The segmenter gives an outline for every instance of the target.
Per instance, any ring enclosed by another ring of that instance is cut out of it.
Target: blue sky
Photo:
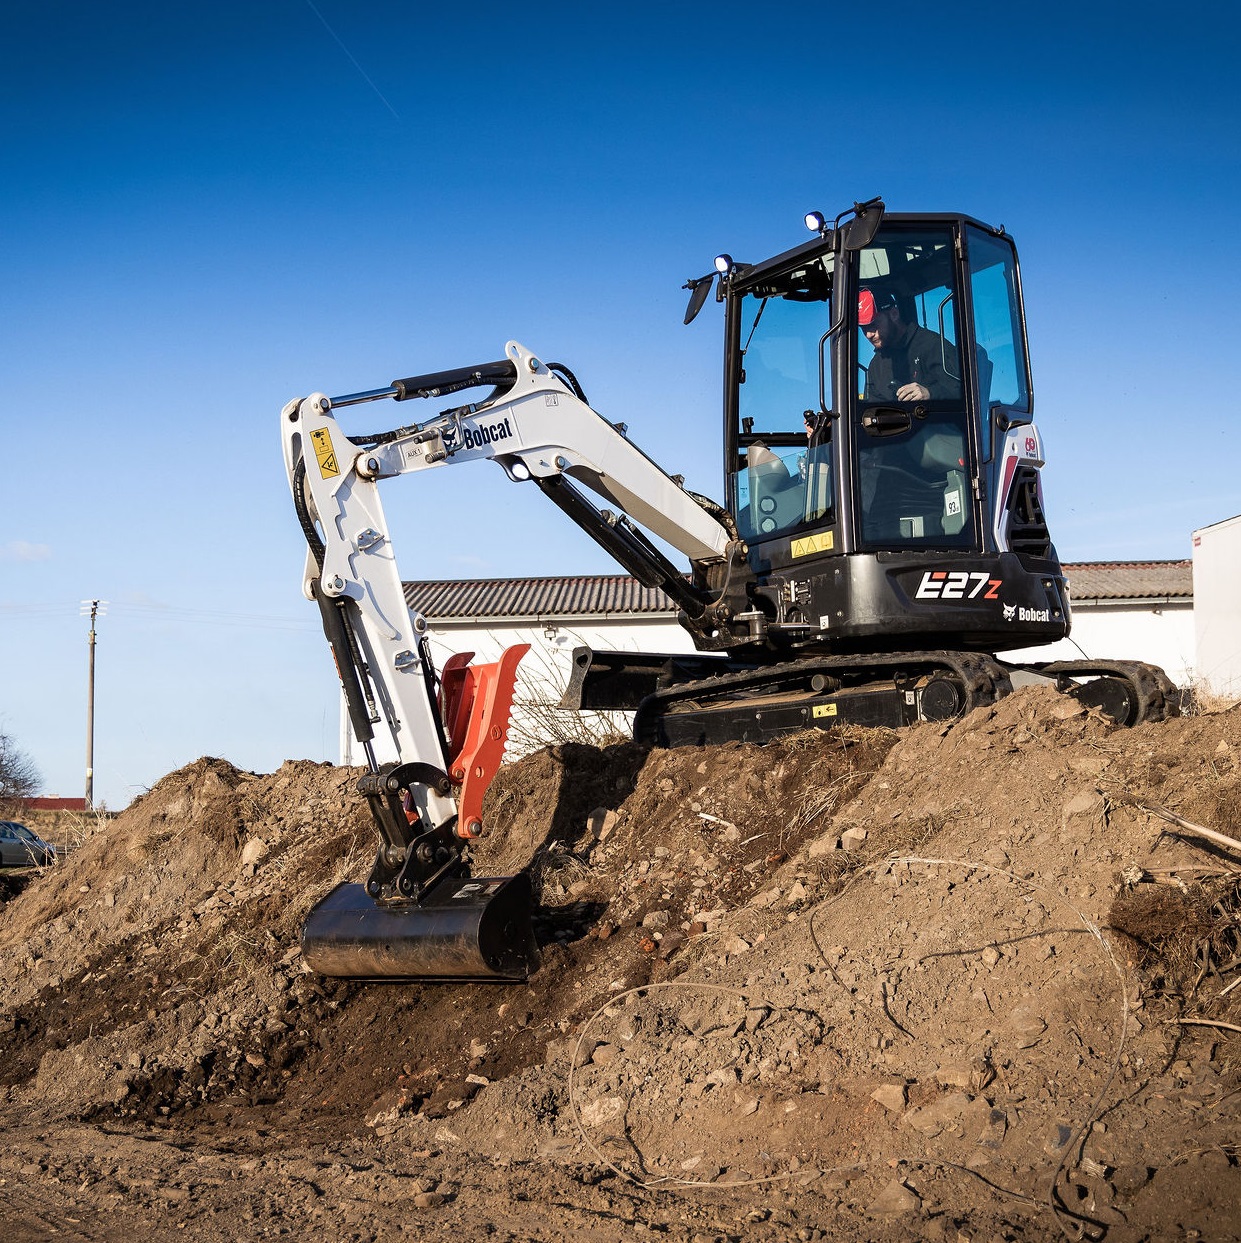
[[[1241,513],[1236,444],[1241,103],[1229,63],[1239,18],[1177,23],[1157,4],[1017,4],[966,11],[917,5],[631,4],[589,17],[581,5],[417,4],[290,0],[82,3],[10,0],[0,16],[0,121],[8,191],[0,208],[6,517],[0,532],[0,724],[43,770],[46,793],[79,794],[83,787],[87,646],[80,599],[110,602],[99,627],[94,796],[116,809],[178,765],[208,753],[266,772],[286,758],[335,758],[336,684],[312,608],[298,594],[303,551],[281,467],[277,415],[289,397],[377,388],[397,376],[496,358],[511,337],[573,368],[594,405],[691,486],[719,496],[720,320],[712,308],[684,329],[682,283],[724,250],[751,261],[803,241],[802,214],[881,194],[893,210],[961,210],[1008,228],[1021,249],[1050,522],[1065,560],[1188,557],[1192,529]],[[391,482],[384,496],[406,578],[606,572],[615,567],[538,496],[486,466]],[[347,429],[371,432],[398,420],[389,404],[364,407]]]

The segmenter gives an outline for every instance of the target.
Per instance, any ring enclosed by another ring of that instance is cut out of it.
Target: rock
[[[751,1034],[758,1030],[769,1017],[772,1011],[769,1007],[760,1005],[748,1008],[745,1015],[745,1030]]]
[[[974,1099],[961,1115],[960,1120],[964,1137],[971,1142],[989,1149],[998,1149],[1004,1140],[1008,1125],[1008,1116],[1004,1109],[994,1107],[985,1098],[979,1097]]]
[[[873,1214],[894,1215],[915,1212],[921,1209],[922,1201],[920,1196],[900,1180],[891,1180],[867,1210]]]
[[[1066,1124],[1059,1123],[1053,1125],[1044,1143],[1043,1150],[1048,1156],[1055,1157],[1060,1156],[1073,1135],[1073,1128]]]
[[[902,1112],[907,1104],[907,1087],[903,1084],[885,1084],[876,1089],[871,1095],[872,1099],[891,1112]]]
[[[978,1093],[995,1079],[995,1072],[986,1059],[981,1057],[946,1062],[935,1071],[935,1079],[941,1086],[962,1088]]]
[[[1149,1166],[1137,1164],[1120,1165],[1113,1173],[1110,1181],[1117,1194],[1125,1197],[1132,1196],[1149,1182],[1152,1176],[1153,1172]]]
[[[268,847],[262,839],[252,836],[246,843],[241,854],[240,863],[243,868],[256,866],[268,852]]]
[[[624,1099],[618,1095],[600,1098],[582,1105],[579,1112],[583,1126],[594,1128],[602,1126],[622,1116],[626,1108]]]
[[[850,851],[858,850],[867,837],[867,829],[859,827],[846,829],[840,836],[840,844],[843,849]]]
[[[841,843],[840,837],[835,835],[825,835],[814,840],[807,846],[807,854],[811,857],[817,857],[839,850]]]
[[[1103,806],[1102,800],[1097,791],[1092,789],[1079,792],[1063,805],[1063,817],[1064,821],[1077,816],[1089,816],[1093,818],[1097,813],[1101,813]]]
[[[615,827],[618,820],[618,815],[616,811],[600,807],[593,810],[587,817],[587,830],[599,843],[607,839]]]
[[[933,1137],[950,1128],[959,1129],[962,1120],[971,1108],[973,1098],[963,1092],[955,1092],[946,1095],[922,1107],[911,1110],[902,1118],[903,1123],[927,1137]]]
[[[1017,1006],[1010,1016],[1006,1025],[1016,1038],[1015,1042],[1018,1049],[1033,1047],[1047,1030],[1047,1025],[1044,1019],[1028,1005]]]

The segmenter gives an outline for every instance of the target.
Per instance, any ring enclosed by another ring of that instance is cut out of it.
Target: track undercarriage
[[[811,728],[829,729],[844,724],[897,728],[923,721],[948,721],[999,699],[1021,684],[1049,685],[1126,727],[1179,714],[1178,690],[1160,668],[1138,662],[1081,661],[1014,664],[981,653],[943,650],[813,657],[776,666],[740,668],[657,687],[636,703],[634,738],[641,743],[668,747],[732,741],[762,742],[779,735]],[[635,703],[604,702],[582,687],[581,705],[593,707],[635,707]]]

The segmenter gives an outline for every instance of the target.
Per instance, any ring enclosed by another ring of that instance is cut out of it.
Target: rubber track
[[[1149,721],[1160,721],[1180,715],[1179,690],[1161,668],[1141,662],[1079,660],[1022,666],[1045,676],[1107,676],[1121,678],[1132,688],[1137,706],[1137,717],[1129,723],[1129,727]]]
[[[1009,694],[1012,688],[1006,669],[991,657],[981,653],[952,651],[923,651],[815,657],[778,665],[700,679],[656,691],[639,703],[634,720],[634,736],[641,739],[648,731],[648,721],[676,713],[679,703],[691,709],[712,707],[713,702],[774,695],[787,688],[789,702],[807,694],[809,678],[819,673],[849,683],[888,681],[899,673],[920,677],[938,671],[953,674],[966,695],[962,714]]]

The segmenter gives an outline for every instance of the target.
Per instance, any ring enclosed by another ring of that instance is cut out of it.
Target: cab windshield
[[[753,541],[829,521],[833,510],[830,422],[823,412],[831,403],[832,386],[829,333],[832,317],[831,289],[834,257],[829,252],[762,281],[743,295],[740,318],[740,370],[738,378],[738,456],[731,473],[739,526],[744,537]]]
[[[952,230],[947,226],[927,228],[884,227],[858,258],[857,345],[857,405],[853,429],[856,519],[860,546],[885,549],[952,547],[973,544],[974,530],[965,377],[961,354],[961,310]]]

